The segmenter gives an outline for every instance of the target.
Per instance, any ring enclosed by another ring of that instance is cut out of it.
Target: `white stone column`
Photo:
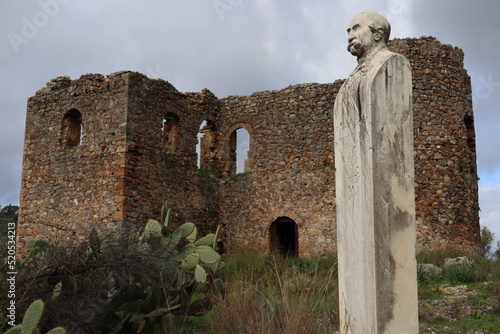
[[[339,276],[339,292],[341,333],[366,334],[375,333],[418,334],[418,313],[415,250],[415,215],[413,145],[412,85],[410,65],[404,56],[383,49],[370,62],[356,69],[346,81],[336,97],[334,114],[338,258]]]

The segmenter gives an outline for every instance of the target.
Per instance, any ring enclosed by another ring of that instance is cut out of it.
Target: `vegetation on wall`
[[[213,172],[209,170],[203,169],[199,169],[198,171],[198,175],[203,179],[211,181],[218,179],[222,179],[220,178],[222,177],[220,173]]]

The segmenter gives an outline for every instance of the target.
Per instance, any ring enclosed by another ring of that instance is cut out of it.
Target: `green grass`
[[[460,264],[451,265],[442,269],[441,273],[433,273],[425,272],[420,268],[416,271],[419,284],[419,300],[434,300],[444,299],[448,297],[447,293],[443,292],[443,287],[462,285],[466,285],[468,290],[474,290],[478,294],[470,294],[469,299],[473,301],[473,310],[479,310],[486,304],[490,304],[496,300],[500,300],[500,259],[495,260],[482,257],[476,254],[465,254],[455,248],[445,248],[417,254],[417,263],[429,263],[443,267],[444,259],[464,256],[468,256],[475,261],[473,266]],[[424,309],[420,311],[427,316],[426,321],[420,321],[428,327],[432,327],[432,332],[437,334],[446,333],[500,333],[500,307],[486,314],[465,316],[453,321],[441,316],[432,317],[434,306],[424,304]]]
[[[438,286],[426,284],[419,284],[418,289],[418,299],[421,300],[434,300],[443,299],[445,296],[445,294]]]
[[[451,322],[446,319],[442,317],[437,317],[433,319],[432,324],[438,325],[442,328],[447,327],[446,329],[439,329],[439,328],[433,329],[433,332],[437,334],[448,334],[453,333],[462,334],[485,333],[485,331],[489,331],[486,333],[500,333],[500,316],[488,314],[489,315],[482,315],[465,317],[461,319]]]

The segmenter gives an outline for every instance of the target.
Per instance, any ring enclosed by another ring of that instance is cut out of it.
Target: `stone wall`
[[[161,204],[167,200],[173,207],[173,224],[193,221],[205,232],[222,225],[222,237],[226,250],[255,247],[268,250],[272,242],[295,242],[293,251],[300,255],[323,254],[336,249],[333,132],[333,103],[342,81],[326,84],[299,84],[276,91],[265,91],[246,96],[234,96],[218,99],[208,90],[197,93],[180,93],[166,81],[149,79],[134,72],[119,72],[108,76],[86,75],[77,80],[61,77],[50,82],[28,102],[19,226],[20,246],[28,239],[37,235],[51,236],[69,240],[87,233],[92,226],[105,233],[121,226],[142,226],[150,218],[158,218]],[[408,56],[413,69],[414,121],[417,221],[417,242],[419,247],[428,249],[450,244],[476,249],[479,242],[479,227],[475,139],[469,77],[463,67],[463,54],[460,49],[445,45],[430,37],[415,39],[399,39],[390,42],[390,49]],[[250,149],[246,166],[250,174],[235,177],[235,130],[243,127],[250,133]],[[202,179],[198,174],[196,144],[200,127],[205,120],[201,144],[201,168],[223,176]],[[285,240],[280,233],[293,233],[295,240]],[[77,138],[79,120],[83,129],[81,138]],[[284,226],[293,230],[279,230]]]
[[[220,127],[222,139],[227,138],[238,127],[245,127],[250,135],[250,146],[251,174],[226,183],[221,189],[220,208],[220,218],[226,233],[226,244],[229,249],[237,247],[257,247],[267,249],[270,241],[269,229],[272,222],[281,217],[288,217],[297,224],[299,254],[325,253],[335,248],[335,203],[332,113],[335,95],[342,82],[338,81],[333,84],[304,84],[292,86],[278,91],[268,91],[256,93],[250,96],[231,96],[221,100],[222,104]]]
[[[216,197],[204,193],[204,181],[198,177],[197,158],[195,149],[197,141],[196,135],[204,118],[212,118],[218,107],[216,98],[208,91],[188,95],[179,93],[168,81],[147,79],[144,75],[131,72],[118,72],[105,77],[101,75],[85,75],[76,81],[62,76],[50,82],[28,101],[19,224],[19,247],[23,247],[26,240],[39,235],[66,243],[81,239],[86,236],[92,226],[103,233],[114,232],[117,228],[141,226],[150,218],[159,218],[161,206],[167,200],[173,208],[172,217],[173,226],[188,221],[196,221],[204,233],[216,225],[214,215],[206,215],[207,208],[217,206]],[[76,112],[80,115],[79,123],[72,127],[81,133],[68,146],[67,114]],[[166,123],[176,123],[168,139],[164,128]],[[203,105],[210,105],[209,112],[205,112]]]
[[[22,185],[20,200],[20,217],[18,225],[19,247],[23,246],[26,239],[39,235],[52,237],[64,242],[68,242],[93,227],[103,231],[118,225],[117,214],[119,209],[115,199],[120,195],[118,171],[125,160],[126,107],[127,103],[127,77],[117,73],[106,78],[100,75],[85,75],[75,82],[64,76],[51,81],[33,97],[29,98],[25,135]],[[81,124],[76,123],[73,128],[78,132],[76,142],[71,145],[66,145],[66,135],[63,130],[65,116],[70,110],[82,114]]]
[[[464,54],[459,48],[441,44],[435,38],[426,37],[418,39],[401,39],[392,41],[390,47],[396,52],[404,54],[410,61],[413,71],[414,120],[416,188],[417,232],[417,244],[420,249],[431,248],[442,245],[451,244],[462,247],[476,247],[480,241],[478,194],[478,185],[475,138],[472,103],[471,83],[463,64]]]
[[[126,209],[124,221],[142,224],[150,218],[159,218],[161,205],[166,201],[172,206],[172,224],[175,226],[188,221],[196,223],[203,233],[216,226],[216,217],[206,214],[212,207],[217,206],[216,195],[205,194],[204,181],[198,175],[196,146],[198,133],[203,120],[214,120],[219,107],[216,97],[207,90],[197,94],[182,94],[166,81],[149,79],[141,74],[131,73],[129,77],[127,143],[130,156],[127,172],[127,182],[124,186],[127,193],[122,200]]]
[[[252,174],[221,189],[221,221],[226,229],[228,247],[268,247],[270,238],[269,232],[270,224],[279,217],[285,216],[294,220],[298,227],[299,254],[321,254],[335,248],[335,208],[332,114],[334,99],[343,81],[337,81],[332,84],[304,84],[292,86],[279,91],[261,92],[245,97],[229,97],[222,100],[221,133],[227,138],[232,130],[240,126],[248,129],[251,137]],[[434,248],[452,244],[466,248],[476,248],[479,242],[478,192],[470,79],[463,67],[463,52],[457,48],[442,44],[432,37],[392,40],[389,46],[393,51],[404,54],[411,62],[413,74],[414,125],[415,149],[417,235],[418,249]]]

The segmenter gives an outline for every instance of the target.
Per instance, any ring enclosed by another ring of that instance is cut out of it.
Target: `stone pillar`
[[[414,187],[412,95],[411,68],[405,57],[387,50],[381,50],[369,61],[359,66],[346,81],[336,97],[334,113],[335,141],[336,189],[340,317],[341,333],[367,334],[372,333],[418,333],[418,314],[415,253],[415,210]]]

